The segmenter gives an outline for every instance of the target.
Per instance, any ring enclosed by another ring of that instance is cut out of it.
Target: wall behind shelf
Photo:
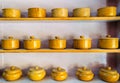
[[[75,37],[79,37],[79,35],[85,35],[85,36],[93,38],[93,40],[94,44],[91,46],[96,47],[97,47],[97,40],[102,34],[102,36],[107,34],[108,32],[109,34],[106,22],[98,22],[92,21],[94,22],[83,21],[85,22],[79,21],[68,21],[70,22],[64,21],[23,21],[8,21],[2,22],[1,20],[0,25],[0,39],[10,35],[14,36],[14,37],[22,40],[27,36],[33,35],[36,37],[41,39],[42,41],[42,48],[47,48],[48,46],[48,39],[56,35],[63,37],[61,38],[66,38],[68,42],[67,46],[68,48],[72,47],[72,39]],[[50,70],[51,67],[61,66],[68,70],[69,72],[74,70],[77,66],[91,66],[95,71],[100,67],[104,65],[109,64],[107,61],[107,55],[109,55],[110,54],[102,53],[19,53],[6,53],[4,54],[0,54],[0,68],[3,68],[10,65],[15,65],[20,67],[24,69],[25,68],[30,66],[31,65],[38,65]],[[26,0],[22,1],[18,0],[11,0],[13,1],[7,0],[1,0],[0,3],[1,8],[11,7],[14,8],[18,8],[22,10],[22,12],[27,12],[27,9],[30,7],[42,7],[47,8],[47,10],[49,13],[52,8],[60,7],[64,7],[69,8],[70,12],[73,8],[82,7],[91,7],[93,16],[97,14],[96,13],[97,9],[101,7],[106,6],[106,0],[90,0],[92,1],[86,0],[69,0],[71,1],[63,0]],[[73,72],[69,74],[73,75]],[[25,16],[26,16],[26,14],[22,15]],[[94,69],[97,68],[96,70]]]

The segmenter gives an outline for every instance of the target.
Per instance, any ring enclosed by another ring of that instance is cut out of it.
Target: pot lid
[[[10,36],[2,40],[17,40],[13,38],[15,37]]]
[[[58,67],[56,68],[55,68],[51,71],[54,73],[65,73],[66,72],[65,69],[61,68],[62,67]]]
[[[78,70],[77,71],[83,74],[91,74],[93,72],[91,70],[85,67],[81,67],[83,68],[78,68]]]
[[[113,74],[117,74],[117,71],[111,68],[112,67],[107,67],[105,68],[101,68],[100,71],[104,73]]]
[[[36,67],[31,67],[29,70],[29,72],[34,73],[40,73],[44,72],[44,69],[38,66],[34,66]]]
[[[106,37],[104,38],[100,38],[103,39],[120,39],[118,38],[114,38],[110,36],[112,35],[106,35]]]
[[[39,40],[41,39],[37,39],[33,36],[31,36],[27,39],[25,40]]]
[[[52,40],[64,40],[66,39],[62,39],[58,36],[55,36],[54,39],[49,39]]]
[[[22,72],[21,71],[21,69],[15,66],[11,66],[11,67],[5,69],[5,72],[8,74],[14,74]]]
[[[76,40],[91,40],[91,38],[85,38],[84,36],[80,36],[80,38],[78,39],[73,39]]]

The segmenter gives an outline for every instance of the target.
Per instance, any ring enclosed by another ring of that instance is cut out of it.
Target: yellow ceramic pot
[[[55,37],[55,39],[50,39],[49,42],[49,48],[56,49],[62,49],[66,48],[66,40],[64,39],[60,39],[59,37]]]
[[[56,9],[52,9],[51,13],[52,11],[52,17],[68,17],[68,9],[66,8],[54,8]]]
[[[45,77],[46,73],[46,71],[42,68],[37,66],[35,67],[31,67],[28,72],[28,76],[30,80],[37,81],[41,80]]]
[[[28,11],[28,17],[35,18],[39,18],[46,17],[46,9],[42,8],[29,8]]]
[[[28,39],[24,40],[24,48],[27,49],[39,49],[41,46],[41,41],[39,39],[35,39],[34,36],[30,36],[30,39]]]
[[[66,71],[65,70],[65,69],[58,67],[56,68],[54,68],[51,73],[52,79],[56,80],[57,81],[62,81],[66,79],[67,79],[68,75]]]
[[[98,16],[104,16],[102,17],[107,16],[105,17],[109,16],[107,17],[112,17],[116,16],[117,12],[117,8],[113,6],[110,6],[106,7],[100,8],[96,11],[98,11]]]
[[[8,18],[20,18],[21,17],[21,13],[19,9],[10,8],[1,9],[3,10],[3,14],[2,12],[3,16],[3,17]]]
[[[73,42],[73,47],[79,49],[87,49],[91,48],[91,39],[89,38],[84,38],[84,36],[80,36],[80,39],[74,39]]]
[[[113,49],[118,48],[119,42],[119,38],[113,38],[109,35],[107,35],[106,38],[103,38],[99,39],[99,41],[98,45],[100,48]]]
[[[76,17],[90,17],[90,8],[75,8],[77,9],[73,9],[73,16]]]
[[[22,75],[22,70],[19,68],[15,66],[11,66],[11,67],[5,69],[5,70],[2,75],[5,80],[10,81],[14,81],[20,79],[20,78]]]
[[[76,72],[76,76],[77,76],[79,80],[86,81],[90,81],[94,78],[94,74],[91,70],[86,68],[87,67],[82,67],[84,68],[78,68],[78,70]]]
[[[9,39],[2,39],[2,48],[5,49],[11,50],[14,49],[18,49],[19,47],[19,40],[18,39],[14,39],[14,38],[10,36],[10,37],[7,38]]]
[[[119,73],[115,70],[111,69],[111,67],[106,67],[108,68],[101,68],[99,71],[99,77],[103,80],[107,82],[111,82],[109,83],[113,82],[111,83],[118,81],[119,77]]]

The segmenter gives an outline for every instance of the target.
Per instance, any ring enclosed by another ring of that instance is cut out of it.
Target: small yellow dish
[[[28,39],[24,40],[24,48],[27,49],[39,49],[41,46],[41,41],[39,39],[35,39],[34,36],[30,36],[30,39]]]
[[[42,68],[37,66],[35,67],[31,67],[29,70],[27,76],[28,74],[29,79],[35,81],[39,81],[43,79],[45,77],[46,73],[46,71]]]
[[[33,18],[42,18],[46,17],[46,9],[42,8],[29,8],[28,11],[28,17]]]
[[[10,81],[14,81],[20,79],[22,75],[22,70],[19,68],[15,66],[11,66],[11,67],[5,69],[2,75],[5,80]]]
[[[80,36],[80,39],[74,39],[73,42],[73,47],[79,49],[87,49],[91,48],[91,39],[89,38],[84,38],[84,36]]]
[[[98,47],[101,48],[109,49],[113,49],[118,48],[119,44],[119,38],[112,38],[111,35],[107,35],[106,38],[103,38],[99,39]]]
[[[65,18],[63,17],[68,17],[68,9],[66,8],[56,8],[51,10],[52,14],[52,17],[58,17],[63,18],[61,17]]]
[[[19,9],[10,8],[1,9],[3,10],[3,14],[2,12],[3,16],[3,17],[8,18],[20,18],[21,17],[21,13]]]
[[[96,11],[98,11],[98,16],[100,16],[103,17],[101,16],[106,17],[112,17],[116,16],[117,12],[117,8],[114,6],[110,6],[106,7],[100,8]]]
[[[114,83],[118,81],[119,77],[119,73],[115,70],[111,69],[111,67],[107,67],[105,68],[101,68],[99,71],[99,77],[103,80],[107,82]]]
[[[19,47],[19,40],[18,39],[14,39],[14,38],[10,36],[10,37],[7,38],[9,39],[2,39],[2,48],[5,49],[10,50],[14,49],[18,49]]]
[[[90,8],[76,8],[74,9],[73,10],[73,17],[90,17]]]
[[[55,39],[50,39],[49,42],[49,48],[54,49],[65,49],[66,47],[66,40],[64,39],[60,39],[60,38],[56,36]]]
[[[87,67],[82,67],[84,68],[78,68],[76,72],[76,76],[77,76],[79,80],[86,81],[90,81],[94,78],[94,74],[91,70],[86,68]]]
[[[68,75],[66,71],[65,70],[65,69],[58,67],[56,68],[54,68],[51,73],[52,79],[56,80],[57,81],[62,81],[67,79]]]

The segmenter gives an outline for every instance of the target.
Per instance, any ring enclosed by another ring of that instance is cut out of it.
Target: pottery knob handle
[[[62,69],[59,67],[57,67],[57,70],[60,71]]]
[[[11,36],[7,37],[10,39],[13,39],[13,37]]]
[[[30,36],[30,39],[34,39],[34,36]]]
[[[13,70],[15,69],[15,66],[11,66],[10,69]]]
[[[84,36],[80,36],[80,38],[84,38]]]
[[[84,67],[83,66],[83,70],[86,70],[88,68]]]
[[[40,68],[37,66],[34,68],[37,70]]]
[[[57,36],[55,36],[55,39],[61,39]]]
[[[112,36],[110,35],[105,36],[109,38]]]
[[[109,70],[111,70],[111,67],[106,68]]]

